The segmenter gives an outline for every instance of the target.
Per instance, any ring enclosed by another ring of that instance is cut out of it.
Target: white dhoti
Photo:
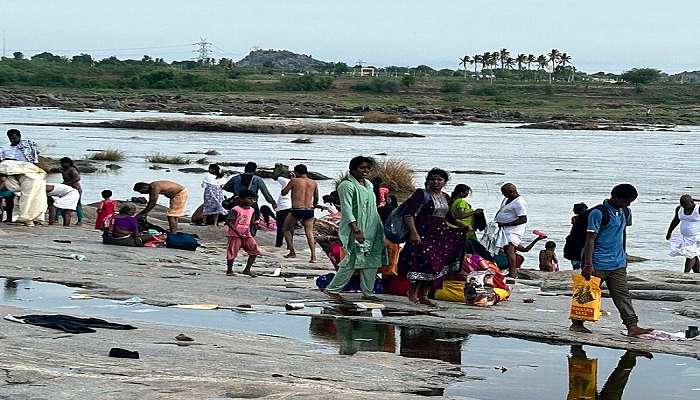
[[[46,173],[40,168],[31,163],[11,160],[0,162],[0,174],[7,175],[5,185],[7,189],[19,195],[19,212],[16,220],[19,222],[31,222],[42,219],[47,208],[46,183]]]
[[[71,210],[75,211],[77,209],[77,205],[80,199],[80,192],[76,189],[66,185],[60,184],[50,184],[54,189],[46,195],[52,198],[54,207],[66,210]]]

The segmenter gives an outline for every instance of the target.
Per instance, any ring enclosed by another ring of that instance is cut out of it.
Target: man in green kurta
[[[341,262],[334,278],[324,292],[336,300],[342,300],[341,291],[350,280],[356,269],[360,274],[363,299],[372,300],[378,299],[372,294],[378,268],[389,263],[384,243],[383,225],[378,212],[372,183],[367,178],[373,165],[373,160],[366,157],[359,156],[352,159],[349,166],[349,175],[339,185],[337,189],[340,198],[341,216],[339,227],[339,238],[347,255]]]

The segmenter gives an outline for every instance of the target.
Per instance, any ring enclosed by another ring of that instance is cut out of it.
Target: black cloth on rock
[[[113,323],[101,319],[93,318],[82,318],[59,314],[57,315],[23,315],[15,318],[29,324],[48,328],[57,329],[69,333],[91,333],[96,332],[93,328],[99,328],[121,330],[129,330],[136,329],[136,326]]]

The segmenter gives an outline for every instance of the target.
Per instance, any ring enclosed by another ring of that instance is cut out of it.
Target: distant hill
[[[296,71],[303,72],[320,69],[326,66],[327,63],[315,59],[308,55],[300,54],[285,50],[255,50],[250,52],[247,56],[238,62],[237,65],[243,67],[263,67],[286,70],[287,71]]]
[[[700,71],[685,71],[680,73],[670,76],[670,79],[681,82],[686,83],[700,83]]]

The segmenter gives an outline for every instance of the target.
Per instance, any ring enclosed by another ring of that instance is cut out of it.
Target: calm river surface
[[[150,171],[144,157],[155,152],[174,155],[190,151],[218,150],[222,155],[207,158],[212,161],[255,161],[262,166],[270,166],[277,162],[293,165],[303,158],[310,169],[334,177],[343,171],[351,157],[360,154],[369,155],[384,152],[390,157],[401,157],[422,172],[435,166],[450,170],[481,170],[499,172],[505,175],[452,175],[448,190],[458,183],[467,183],[473,190],[472,206],[486,209],[489,218],[496,212],[501,200],[499,186],[506,181],[515,183],[529,204],[528,230],[541,229],[557,242],[559,257],[569,226],[572,204],[583,201],[592,206],[602,201],[616,183],[630,182],[638,188],[641,197],[632,205],[634,224],[629,231],[629,249],[631,254],[651,259],[646,262],[632,264],[631,269],[682,269],[682,260],[669,257],[665,233],[678,199],[684,193],[695,194],[700,161],[694,157],[698,154],[700,126],[679,127],[689,132],[638,132],[560,131],[515,129],[509,124],[472,124],[460,127],[432,125],[393,125],[371,124],[366,127],[408,131],[423,134],[426,138],[313,137],[314,144],[301,145],[288,143],[296,136],[203,132],[192,132],[17,126],[25,137],[37,141],[43,154],[52,157],[68,156],[76,159],[85,157],[90,149],[118,148],[127,154],[120,171],[83,175],[86,203],[98,201],[102,189],[112,189],[117,200],[137,195],[130,190],[134,182],[164,179],[180,182],[190,189],[190,212],[200,203],[202,175],[177,172],[178,165],[168,170]],[[170,114],[111,112],[71,112],[52,109],[0,108],[0,129],[10,129],[5,123],[105,120]],[[526,266],[536,267],[536,252],[527,256]],[[332,182],[322,182],[322,195],[331,190]],[[268,185],[275,196],[279,191],[278,185],[270,180]],[[424,172],[416,174],[416,182],[422,182]],[[49,181],[60,182],[60,176],[50,176]]]

